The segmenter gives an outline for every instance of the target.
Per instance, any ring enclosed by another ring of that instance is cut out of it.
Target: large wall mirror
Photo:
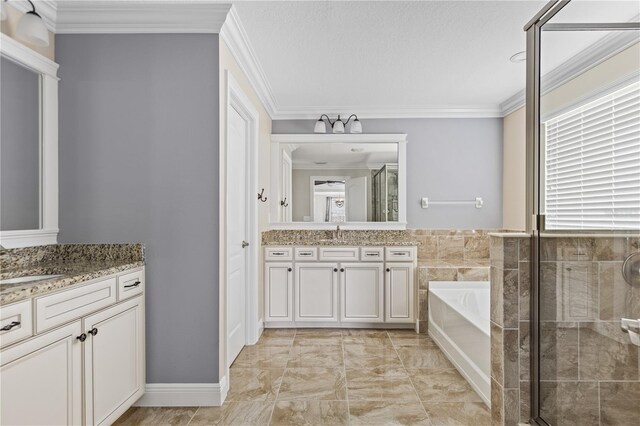
[[[57,123],[57,64],[3,34],[0,49],[0,242],[5,248],[56,243],[58,230]]]
[[[406,225],[405,196],[405,151],[406,135],[351,135],[306,135],[272,135],[272,195],[276,196],[271,205],[272,227],[278,229],[288,228],[301,229],[321,229],[343,225],[348,228],[367,229],[404,229]]]

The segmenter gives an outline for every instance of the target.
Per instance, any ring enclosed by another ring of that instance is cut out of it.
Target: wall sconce
[[[315,124],[314,131],[316,133],[326,133],[326,125],[324,121],[323,121],[325,117],[327,122],[331,125],[333,133],[344,133],[346,125],[350,122],[351,118],[355,117],[350,127],[349,132],[352,133],[362,133],[362,126],[357,116],[353,113],[344,123],[340,118],[340,114],[335,121],[332,122],[330,118],[326,114],[322,114],[321,116]]]
[[[16,33],[17,37],[31,44],[42,47],[45,47],[49,45],[49,36],[48,31],[40,15],[36,11],[35,7],[31,0],[27,0],[33,9],[25,13],[18,22]]]

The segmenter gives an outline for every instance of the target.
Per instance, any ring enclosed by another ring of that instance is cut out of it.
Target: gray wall
[[[40,115],[39,75],[5,58],[0,58],[0,167],[0,230],[11,230],[38,229],[40,224],[40,205],[39,184],[40,178],[39,155],[40,140],[39,135]]]
[[[363,133],[408,133],[407,156],[407,215],[409,228],[447,229],[502,228],[502,118],[435,118],[431,119],[362,119]],[[272,129],[272,133],[312,133],[315,120],[275,120]],[[483,198],[484,206],[481,210],[471,206],[438,206],[422,209],[420,203],[421,197],[428,197],[432,200],[474,199],[479,196]]]
[[[218,36],[213,34],[83,35],[56,36],[56,59],[60,66],[60,241],[64,243],[107,243],[142,242],[146,245],[147,273],[146,301],[147,383],[218,383],[218,196],[219,89]]]

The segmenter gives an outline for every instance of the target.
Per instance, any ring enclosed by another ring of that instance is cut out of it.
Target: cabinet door
[[[88,335],[84,345],[85,401],[86,406],[85,413],[87,425],[111,424],[133,404],[144,392],[145,375],[144,318],[144,298],[139,296],[83,319],[83,330]]]
[[[384,321],[384,304],[383,263],[341,263],[340,268],[341,298],[341,321],[365,322],[380,322]]]
[[[81,322],[77,321],[6,349],[0,352],[1,399],[0,424],[5,425],[78,425],[82,423],[82,343],[76,338],[82,333]]]
[[[414,320],[414,305],[415,301],[414,292],[414,263],[386,263],[386,288],[385,292],[386,306],[386,322],[409,322]]]
[[[265,265],[265,270],[264,274],[266,287],[265,290],[265,321],[293,321],[293,280],[292,263],[275,263],[267,262]]]
[[[338,322],[338,263],[297,263],[295,267],[295,321]]]

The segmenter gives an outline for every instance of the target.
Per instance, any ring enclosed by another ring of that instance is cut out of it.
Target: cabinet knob
[[[76,337],[80,342],[84,342],[87,338],[87,335],[84,333],[80,334],[82,335]]]
[[[98,333],[98,329],[94,327],[95,328],[93,328],[89,331],[87,332],[93,336],[96,336]]]
[[[19,321],[14,321],[9,324],[5,326],[0,329],[2,331],[8,331],[17,326],[21,324]]]
[[[386,268],[386,272],[390,272],[390,268]]]
[[[333,270],[334,272],[338,272],[338,268],[334,268]]]
[[[128,288],[135,287],[139,286],[141,283],[140,281],[137,281],[133,283],[128,285],[125,285],[124,288]]]
[[[340,272],[344,272],[345,270],[346,269],[342,268],[341,267]]]
[[[288,270],[288,272],[292,272],[292,268],[289,267]]]

